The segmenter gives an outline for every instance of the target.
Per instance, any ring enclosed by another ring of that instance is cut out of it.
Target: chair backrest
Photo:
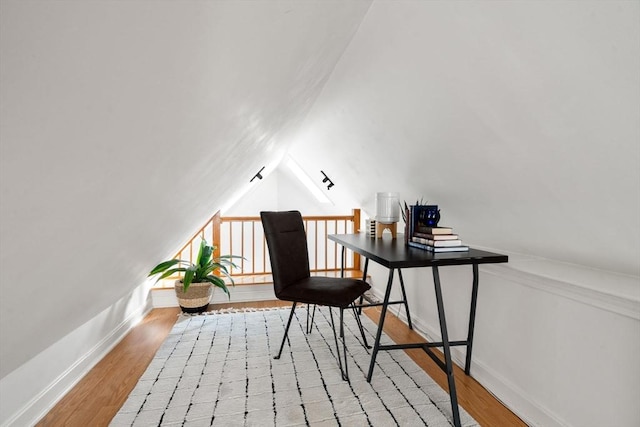
[[[307,239],[301,214],[299,211],[263,212],[260,215],[269,252],[275,293],[277,298],[282,290],[297,281],[310,277],[310,272]]]

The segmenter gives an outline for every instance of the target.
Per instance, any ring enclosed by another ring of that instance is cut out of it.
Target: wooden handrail
[[[218,257],[222,254],[230,254],[239,255],[244,258],[237,262],[241,269],[233,269],[230,274],[235,277],[259,276],[270,275],[271,271],[266,242],[263,232],[260,216],[236,216],[222,217],[218,210],[175,255],[175,257],[193,262],[201,239],[205,239],[215,247],[214,256]],[[317,215],[303,216],[307,236],[310,259],[310,268],[313,273],[332,272],[339,271],[341,266],[341,249],[326,237],[330,234],[351,233],[360,231],[360,209],[353,209],[351,215]],[[360,270],[360,256],[348,250],[345,262],[345,269]]]

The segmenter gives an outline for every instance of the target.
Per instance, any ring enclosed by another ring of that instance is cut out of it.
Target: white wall
[[[298,210],[304,215],[349,215],[356,206],[353,201],[332,200],[328,203],[320,203],[288,168],[285,163],[281,163],[273,172],[266,169],[262,180],[254,180],[250,188],[242,198],[222,212],[222,216],[258,216],[260,211],[267,210],[281,211],[286,210]],[[256,285],[243,285],[230,288],[230,297],[215,288],[212,303],[256,301],[272,300],[276,299],[272,286]],[[154,290],[151,294],[152,302],[154,307],[178,307],[174,289]],[[335,193],[333,189],[324,192],[330,199]],[[256,253],[256,259],[262,260],[259,247]],[[321,184],[321,176],[318,169],[319,179],[313,180],[317,184]],[[222,253],[230,253],[226,249]]]
[[[0,5],[0,184],[0,349],[3,411],[28,404],[29,391],[43,390],[63,372],[51,366],[41,384],[18,391],[26,400],[18,402],[4,392],[9,376],[76,336],[144,282],[149,266],[171,255],[203,221],[248,187],[248,180],[262,165],[274,166],[292,144],[291,154],[311,176],[323,169],[337,185],[330,191],[336,205],[371,209],[376,191],[399,191],[407,201],[421,196],[441,206],[444,219],[469,243],[527,258],[514,273],[483,274],[482,278],[478,358],[491,390],[497,393],[505,386],[516,410],[538,423],[580,425],[614,413],[623,399],[638,397],[638,372],[626,370],[636,385],[600,373],[611,373],[610,359],[624,367],[638,351],[637,323],[640,265],[640,81],[639,3],[630,1],[479,2],[417,1],[342,2],[150,2],[2,1]],[[105,339],[127,319],[120,311],[100,327],[96,342]],[[482,335],[503,326],[504,354],[481,348],[495,343]],[[524,338],[533,351],[550,345],[549,354],[531,356],[513,344]],[[594,345],[608,344],[603,353],[583,351],[595,330]],[[418,306],[415,312],[429,330],[434,328],[427,311]],[[577,362],[597,371],[595,377],[573,371]],[[92,349],[73,339],[74,351],[84,355]],[[569,338],[566,343],[554,338],[550,323]],[[555,375],[553,392],[542,384],[550,372]],[[638,413],[622,412],[620,420],[637,421]],[[596,400],[590,378],[596,378],[601,394]],[[571,290],[568,296],[548,293],[557,288]],[[555,268],[555,261],[574,268]],[[591,301],[606,301],[602,309]],[[615,333],[615,346],[606,340]]]
[[[480,266],[479,292],[471,375],[515,413],[531,426],[624,426],[639,425],[640,413],[636,403],[640,398],[640,367],[637,362],[640,351],[640,303],[636,297],[611,295],[596,289],[603,279],[622,288],[637,287],[637,278],[587,270],[546,260],[546,264],[564,278],[551,278],[531,273],[521,266],[531,259],[510,253],[509,265]],[[431,341],[440,341],[440,335],[431,269],[426,269],[403,270],[414,328]],[[440,270],[450,340],[465,339],[467,330],[472,276],[471,267],[445,267]],[[371,262],[370,271],[376,294],[382,299],[388,275],[385,269]],[[454,356],[459,366],[464,366],[465,354],[461,348],[454,348]],[[396,273],[392,298],[401,297]],[[391,310],[405,319],[405,312],[395,307]],[[591,280],[579,280],[586,274],[591,273]]]
[[[14,376],[31,381],[15,392],[0,388],[1,423],[13,418],[12,410],[52,402],[32,393],[49,388],[51,379],[63,376],[73,363],[67,356],[47,366],[33,382],[27,368],[64,342],[77,356],[92,353],[92,342],[65,337],[83,337],[84,324],[99,324],[92,339],[106,339],[128,321],[125,314],[113,307],[144,282],[149,268],[174,253],[204,221],[233,198],[263,164],[276,164],[288,147],[284,141],[304,117],[370,5],[370,0],[339,3],[331,1],[151,2],[144,0],[87,2],[2,0],[0,18],[0,294],[0,379],[19,385]]]
[[[328,190],[322,182],[321,165],[314,165],[308,169],[303,171],[313,183],[327,198],[330,202],[326,203],[318,201],[308,189],[304,186],[287,165],[289,155],[276,168],[273,172],[268,171],[262,180],[255,180],[242,198],[222,212],[222,216],[257,216],[261,210],[299,210],[304,215],[342,215],[351,213],[352,209],[359,207],[356,200],[350,199],[344,195],[339,186],[335,186]]]
[[[0,380],[0,396],[2,400],[0,407],[0,426],[25,426],[34,425],[40,419],[100,360],[128,333],[130,329],[142,320],[152,307],[149,291],[151,287],[150,283],[144,283],[84,324],[74,330]],[[42,324],[40,334],[46,333],[47,324]]]
[[[310,165],[332,163],[332,179],[346,183],[360,205],[371,210],[376,191],[398,191],[408,203],[422,197],[441,206],[443,225],[452,226],[466,243],[510,255],[509,265],[482,269],[473,375],[530,424],[544,426],[640,425],[640,373],[640,189],[640,3],[622,1],[414,2],[375,1],[306,119],[290,151]],[[414,317],[424,332],[433,337],[439,336],[429,269],[405,274]],[[447,314],[455,335],[460,336],[466,321],[471,269],[442,269]],[[371,270],[378,293],[386,282],[386,270]]]
[[[171,255],[203,221],[232,198],[261,166],[279,160],[286,148],[285,137],[296,129],[368,8],[369,1],[354,1],[336,8],[333,2],[313,1],[179,2],[117,1],[95,2],[5,1],[1,3],[1,178],[2,183],[0,279],[2,283],[1,314],[1,378],[117,301],[143,282],[149,267]],[[37,301],[47,301],[54,308],[20,315]],[[47,334],[38,334],[42,324],[47,324]],[[37,337],[24,342],[23,336]]]
[[[315,164],[331,167],[332,179],[347,186],[362,206],[371,206],[376,191],[399,191],[408,202],[422,197],[441,206],[444,225],[454,226],[468,242],[639,276],[640,232],[640,80],[640,44],[639,3],[622,1],[521,1],[515,2],[383,1],[374,3],[304,123],[291,151],[306,167]]]

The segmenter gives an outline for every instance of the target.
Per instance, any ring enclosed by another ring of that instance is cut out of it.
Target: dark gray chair
[[[269,252],[273,278],[274,289],[276,297],[281,300],[292,302],[291,310],[279,351],[275,359],[280,359],[297,303],[334,307],[340,309],[340,329],[339,334],[343,344],[344,368],[337,338],[332,309],[329,310],[337,353],[337,357],[343,380],[348,380],[347,355],[347,349],[344,334],[344,309],[352,307],[365,344],[368,347],[360,319],[355,310],[354,301],[362,296],[370,287],[367,283],[361,280],[350,278],[311,276],[310,272],[307,239],[301,214],[297,211],[283,211],[281,212],[261,212],[260,215]],[[307,325],[307,332],[311,331]]]

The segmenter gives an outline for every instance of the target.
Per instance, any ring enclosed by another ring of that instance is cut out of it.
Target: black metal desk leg
[[[401,269],[398,269],[398,273],[400,282],[402,295],[404,303],[408,324],[409,329],[413,329],[412,327],[412,323],[409,310],[408,303],[403,280]]]
[[[363,271],[362,281],[366,282],[367,272],[368,268],[369,258],[365,258],[365,263]],[[364,297],[362,296],[360,296],[359,300],[359,304],[362,305]],[[361,314],[362,312],[362,307],[359,307],[358,310],[358,314]],[[344,246],[343,249],[344,251]]]
[[[472,294],[470,312],[468,333],[467,342],[466,360],[465,367],[465,374],[470,375],[471,360],[472,354],[472,349],[476,311],[478,288],[479,277],[478,270],[478,264],[473,264],[473,279]]]
[[[447,330],[445,313],[438,268],[437,266],[433,266],[432,268],[439,319],[440,326],[443,345],[443,349],[445,360],[446,371],[453,416],[454,426],[459,427],[461,426],[454,375],[453,366],[450,349],[448,334]]]
[[[389,271],[387,286],[383,303],[375,341],[371,356],[370,366],[368,371],[367,378],[367,382],[370,382],[371,380],[376,359],[380,344],[380,340],[383,329],[384,322],[388,305],[389,300],[392,287],[394,270],[392,267]]]
[[[369,258],[365,258],[365,264],[364,266],[362,280],[365,281],[367,281],[366,280],[368,269]]]

